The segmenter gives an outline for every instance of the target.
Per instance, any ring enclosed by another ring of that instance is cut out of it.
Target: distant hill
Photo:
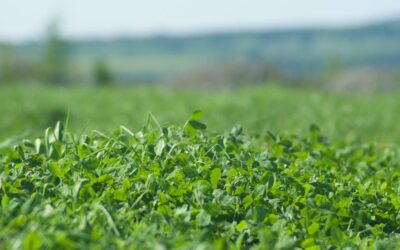
[[[395,71],[400,69],[400,18],[356,27],[344,28],[294,29],[267,31],[248,31],[202,34],[187,36],[160,36],[145,38],[123,37],[111,40],[97,39],[78,41],[71,41],[71,59],[74,63],[78,75],[86,79],[95,60],[99,58],[106,60],[120,81],[133,82],[156,82],[192,71],[197,68],[203,68],[208,65],[222,64],[236,62],[258,63],[272,66],[295,76],[312,76],[324,74],[333,68],[353,69],[368,68],[373,68],[378,70]],[[34,58],[40,51],[40,43],[26,43],[18,46],[19,53]]]

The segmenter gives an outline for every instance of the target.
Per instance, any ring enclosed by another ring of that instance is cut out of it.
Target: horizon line
[[[79,35],[70,35],[62,34],[63,39],[73,42],[80,42],[97,40],[98,41],[111,41],[124,39],[143,40],[158,38],[187,38],[208,36],[229,34],[252,33],[275,33],[284,32],[307,31],[325,31],[346,30],[367,28],[373,26],[387,24],[391,22],[400,22],[400,15],[393,15],[389,17],[382,17],[371,20],[356,21],[341,23],[324,22],[319,24],[305,23],[299,25],[289,24],[278,25],[269,27],[265,25],[260,25],[236,27],[217,27],[209,29],[199,29],[196,31],[191,32],[181,30],[181,31],[166,30],[162,31],[161,30],[138,34],[134,34],[131,32],[119,32],[115,34],[105,35],[107,34]],[[43,40],[43,34],[39,37],[33,38],[27,38],[5,39],[0,37],[0,44],[9,44],[18,45],[34,43],[41,43]]]

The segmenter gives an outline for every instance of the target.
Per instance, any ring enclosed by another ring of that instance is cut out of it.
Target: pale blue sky
[[[124,34],[141,36],[156,34],[182,34],[222,30],[247,29],[269,29],[286,27],[357,24],[396,16],[400,16],[400,0],[203,0],[199,1],[183,0],[116,0],[109,1],[89,0],[0,0],[0,40],[11,40],[34,39],[42,35],[47,22],[54,16],[61,16],[64,34],[70,37],[110,37]]]

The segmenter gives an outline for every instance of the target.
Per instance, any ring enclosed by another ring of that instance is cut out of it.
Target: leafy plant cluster
[[[371,249],[395,249],[400,247],[400,148],[395,146],[367,145],[352,145],[337,147],[329,143],[316,126],[312,126],[308,138],[292,136],[286,138],[269,133],[259,137],[249,137],[237,126],[228,134],[213,134],[203,131],[207,128],[200,120],[201,112],[196,111],[182,127],[161,127],[151,114],[146,125],[141,131],[135,133],[122,126],[112,136],[95,131],[88,135],[76,136],[58,123],[54,129],[47,129],[44,136],[33,141],[25,140],[14,147],[8,147],[0,151],[0,249],[207,249],[344,249],[348,248]]]

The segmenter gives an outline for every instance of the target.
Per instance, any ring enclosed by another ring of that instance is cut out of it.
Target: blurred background
[[[79,132],[95,129],[110,131],[122,124],[135,128],[142,126],[148,112],[154,113],[164,123],[182,123],[193,109],[206,110],[206,120],[213,131],[222,131],[241,123],[250,133],[261,134],[268,130],[284,133],[305,133],[310,123],[318,123],[329,136],[339,141],[354,140],[365,141],[400,142],[398,111],[400,107],[400,1],[351,0],[321,1],[315,0],[293,1],[251,0],[247,1],[207,0],[193,2],[181,0],[139,2],[118,0],[114,1],[40,0],[29,2],[18,0],[3,0],[0,4],[0,126],[0,139],[24,136],[35,136],[58,120],[65,120],[69,117],[70,126]]]

